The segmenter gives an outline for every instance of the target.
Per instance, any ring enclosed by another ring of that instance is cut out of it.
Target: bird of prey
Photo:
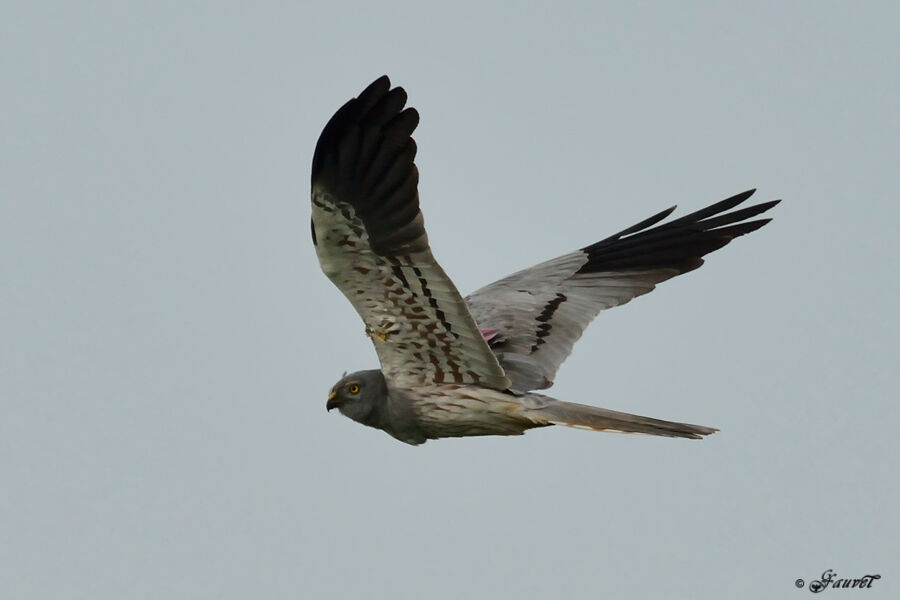
[[[329,120],[316,144],[311,171],[311,233],[321,268],[359,312],[382,367],[344,375],[331,389],[326,407],[414,446],[431,439],[483,435],[518,435],[531,428],[558,425],[595,430],[699,439],[718,430],[713,428],[646,417],[558,400],[535,391],[550,387],[558,369],[588,325],[602,310],[623,304],[654,289],[661,282],[700,267],[703,256],[766,224],[770,219],[753,219],[779,202],[773,201],[733,210],[753,194],[752,189],[682,217],[663,222],[676,207],[669,208],[596,243],[510,275],[463,298],[432,255],[419,206],[415,143],[411,136],[420,121],[416,109],[406,107],[407,93],[383,75],[346,103]]]

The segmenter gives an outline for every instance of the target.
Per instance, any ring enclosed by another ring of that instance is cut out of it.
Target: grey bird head
[[[367,370],[352,373],[344,376],[333,386],[329,394],[326,407],[329,411],[336,407],[344,415],[358,422],[375,427],[387,399],[387,387],[384,376],[380,370]]]

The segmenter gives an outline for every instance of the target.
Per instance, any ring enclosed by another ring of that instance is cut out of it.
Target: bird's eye
[[[358,394],[360,391],[360,386],[356,384],[352,384],[348,386],[348,389],[349,393],[354,394]]]

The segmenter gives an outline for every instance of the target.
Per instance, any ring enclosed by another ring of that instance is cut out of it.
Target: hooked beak
[[[329,394],[326,406],[327,411],[330,411],[340,405],[340,401],[337,398],[337,392],[333,391]]]

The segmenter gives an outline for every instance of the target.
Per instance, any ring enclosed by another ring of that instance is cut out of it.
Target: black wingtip
[[[391,83],[388,75],[384,74],[377,78],[364,89],[357,98],[361,98],[367,95],[372,94],[380,97],[389,91]]]
[[[767,218],[746,222],[734,226],[735,228],[732,238],[740,236],[757,230],[772,221],[772,218]]]
[[[416,148],[412,135],[419,122],[419,114],[414,108],[406,107],[407,95],[402,87],[391,88],[389,76],[383,75],[372,82],[356,97],[345,103],[329,120],[320,136],[314,152],[311,173],[312,188],[326,190],[335,198],[352,207],[365,226],[372,249],[376,254],[387,255],[427,249],[427,240],[419,210],[417,189],[418,173],[414,163]]]
[[[677,204],[670,207],[638,223],[621,231],[605,239],[610,240],[619,238],[645,229],[663,220],[676,210]]]
[[[333,115],[326,124],[317,142],[313,157],[311,174],[313,183],[319,177],[324,169],[327,160],[326,155],[335,151],[341,137],[347,129],[373,108],[378,101],[388,95],[391,85],[390,78],[386,75],[382,75],[370,83],[356,96],[347,101]],[[399,93],[405,94],[401,87]]]
[[[755,193],[756,189],[754,188],[720,201],[700,210],[687,214],[664,225],[670,227],[681,225],[690,222],[698,222],[708,217],[722,213],[731,209],[743,203]]]
[[[702,257],[726,245],[733,239],[759,229],[770,222],[770,218],[747,221],[777,206],[780,200],[769,201],[732,211],[755,193],[755,188],[735,195],[689,214],[661,224],[656,224],[670,214],[673,209],[668,209],[614,235],[582,249],[588,256],[587,262],[579,269],[578,273],[654,268],[667,268],[682,273],[695,269],[703,263]]]

